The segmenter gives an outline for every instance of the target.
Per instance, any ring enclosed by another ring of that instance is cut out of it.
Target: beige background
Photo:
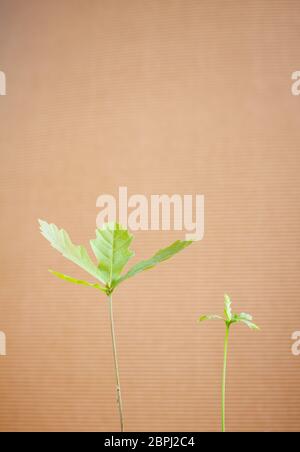
[[[107,304],[98,292],[60,282],[47,273],[48,267],[79,277],[85,274],[57,254],[38,233],[37,217],[52,221],[68,230],[75,242],[87,244],[94,235],[97,195],[117,192],[119,185],[127,185],[130,193],[206,194],[206,238],[170,262],[125,284],[116,295],[116,316],[127,431],[211,431],[220,429],[220,382],[224,331],[220,324],[207,324],[200,327],[195,322],[201,313],[222,311],[223,292],[231,293],[237,311],[251,311],[263,329],[258,335],[242,327],[235,328],[231,342],[228,393],[228,429],[238,431],[297,431],[300,427],[300,358],[291,356],[291,333],[300,329],[299,235],[300,97],[291,96],[291,73],[300,69],[300,3],[296,0],[0,0],[0,69],[6,73],[8,96],[0,98],[1,274],[0,299],[0,329],[8,335],[8,356],[0,359],[0,431],[110,431],[118,428]],[[134,245],[138,258],[144,258],[183,233],[139,233]]]

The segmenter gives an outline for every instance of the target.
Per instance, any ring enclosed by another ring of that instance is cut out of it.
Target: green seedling
[[[116,223],[104,225],[102,229],[97,229],[95,239],[90,241],[91,247],[97,259],[97,264],[94,263],[85,247],[73,244],[67,232],[59,228],[55,225],[39,220],[41,233],[51,244],[58,251],[65,257],[83,269],[98,281],[96,283],[92,283],[81,280],[50,270],[52,274],[62,279],[71,283],[87,286],[101,291],[107,296],[109,305],[111,331],[116,380],[117,400],[119,412],[121,432],[124,432],[124,417],[120,379],[113,311],[113,301],[112,297],[114,292],[121,283],[142,272],[151,269],[160,263],[169,259],[182,250],[191,245],[192,241],[177,241],[170,246],[157,252],[152,258],[141,262],[135,265],[127,272],[123,272],[125,267],[134,254],[129,248],[133,240],[133,235]]]
[[[222,432],[226,431],[225,419],[226,401],[226,381],[227,369],[228,347],[230,327],[234,324],[241,323],[247,325],[250,329],[255,330],[259,330],[259,327],[253,323],[253,319],[251,315],[245,313],[237,314],[233,314],[231,307],[232,303],[230,297],[227,295],[225,295],[225,304],[224,317],[216,315],[206,315],[200,317],[199,322],[210,320],[221,320],[225,322],[226,330],[225,336],[224,355],[223,375],[222,380]]]

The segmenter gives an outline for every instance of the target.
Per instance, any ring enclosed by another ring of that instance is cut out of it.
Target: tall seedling
[[[96,238],[90,241],[91,247],[97,259],[97,264],[95,264],[84,247],[73,244],[67,232],[59,228],[55,225],[39,220],[42,235],[49,241],[54,248],[63,254],[63,256],[79,266],[96,279],[98,283],[92,283],[81,280],[50,270],[51,273],[60,278],[69,282],[94,288],[104,293],[108,297],[112,340],[113,354],[115,367],[117,398],[120,420],[120,426],[122,433],[124,430],[124,417],[120,379],[113,311],[113,293],[121,283],[143,271],[148,270],[154,267],[158,264],[169,259],[176,254],[190,245],[192,241],[177,241],[170,246],[157,252],[152,258],[141,262],[135,265],[127,272],[123,272],[126,265],[135,254],[129,249],[133,239],[133,236],[119,225],[114,223],[104,225],[103,228],[96,231]]]

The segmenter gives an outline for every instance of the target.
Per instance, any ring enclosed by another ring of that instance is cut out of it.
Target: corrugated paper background
[[[299,230],[300,162],[300,97],[291,96],[291,74],[300,69],[300,5],[298,0],[26,0],[0,0],[0,68],[7,76],[7,96],[0,97],[0,157],[1,245],[0,330],[6,332],[9,356],[0,358],[0,431],[115,431],[118,426],[107,302],[95,291],[58,281],[47,272],[49,267],[82,278],[85,274],[54,251],[38,232],[37,218],[43,218],[67,229],[76,243],[88,244],[95,231],[97,197],[105,192],[117,196],[119,186],[127,186],[130,194],[204,194],[206,199],[205,239],[159,268],[125,283],[115,296],[115,311],[127,431],[214,431],[220,429],[220,391],[224,329],[220,323],[196,325],[200,313],[222,312],[224,292],[231,293],[237,311],[251,311],[263,331],[256,334],[241,326],[232,330],[228,382],[228,429],[234,431],[297,431],[300,427],[300,358],[291,354],[291,334],[300,328]],[[134,246],[138,261],[185,234],[182,232],[137,232]]]

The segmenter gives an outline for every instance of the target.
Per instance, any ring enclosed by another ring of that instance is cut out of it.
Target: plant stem
[[[124,430],[124,421],[123,408],[121,388],[120,382],[120,378],[118,360],[117,350],[116,343],[116,339],[114,321],[113,308],[113,304],[112,295],[110,295],[109,298],[109,306],[110,316],[111,330],[113,350],[114,362],[115,368],[116,384],[117,400],[119,412],[121,431],[123,434]]]
[[[225,343],[224,348],[224,363],[223,370],[222,391],[222,432],[225,433],[226,431],[225,419],[226,405],[226,382],[227,366],[228,346],[228,345],[230,326],[227,322],[226,325]]]

